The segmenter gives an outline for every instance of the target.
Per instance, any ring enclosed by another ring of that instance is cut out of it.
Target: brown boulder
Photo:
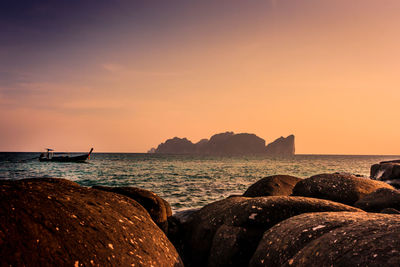
[[[292,176],[286,175],[276,175],[272,176],[266,177],[258,181],[249,187],[243,195],[245,197],[250,197],[271,196],[288,196],[292,194],[292,190],[296,184],[298,182],[303,179]]]
[[[168,228],[168,223],[167,218],[172,215],[171,208],[167,201],[163,199],[156,194],[148,190],[143,189],[134,187],[120,187],[98,186],[93,186],[94,189],[117,193],[128,197],[136,201],[144,207],[148,212],[155,223],[167,234]]]
[[[293,189],[293,196],[300,196],[331,200],[337,202],[349,205],[354,205],[355,202],[380,188],[386,188],[393,189],[393,187],[383,182],[373,180],[366,178],[362,178],[346,174],[324,174],[316,175],[306,179],[299,181]]]
[[[392,189],[385,188],[381,188],[359,200],[355,204],[355,206],[366,211],[373,212],[379,212],[386,208],[391,208],[399,210],[400,208],[400,191]]]
[[[243,227],[223,225],[215,232],[208,260],[208,266],[212,267],[235,266],[246,266],[249,260],[249,255],[253,255],[257,243],[261,236],[258,229],[251,229]]]
[[[242,266],[242,264],[248,262],[256,247],[264,231],[281,221],[293,216],[303,213],[309,212],[332,211],[362,211],[342,204],[324,200],[300,197],[276,196],[269,197],[246,198],[244,197],[232,197],[212,203],[204,207],[191,216],[191,220],[186,225],[186,232],[182,256],[186,266],[235,266]]]
[[[378,164],[375,164],[371,166],[370,175],[372,179],[381,180],[393,180],[400,179],[400,162],[398,161],[385,161],[387,162],[382,162]]]
[[[44,178],[13,181],[0,181],[0,257],[3,265],[30,266],[127,266],[135,265],[150,266],[182,266],[180,257],[165,235],[154,223],[145,209],[135,201],[124,196],[108,192],[82,187],[75,183],[62,179]]]
[[[170,217],[168,217],[168,233],[167,235],[169,239],[173,244],[177,250],[179,254],[182,254],[183,248],[183,242],[186,231],[187,233],[187,228],[188,222],[192,220],[192,216],[200,209],[198,208],[194,208],[196,209],[190,209],[179,211],[175,213]]]
[[[396,215],[344,212],[325,212],[321,213],[304,214],[290,218],[278,224],[266,231],[248,266],[375,266],[400,266],[400,216]]]

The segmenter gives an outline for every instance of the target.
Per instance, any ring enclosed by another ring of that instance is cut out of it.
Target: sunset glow
[[[23,1],[3,1],[0,5],[1,36],[0,41],[0,151],[39,151],[48,146],[63,151],[85,151],[92,147],[98,152],[144,152],[173,136],[186,137],[194,142],[220,132],[230,131],[254,133],[270,142],[281,136],[295,135],[297,154],[400,154],[400,125],[398,120],[400,97],[400,0],[338,0],[204,1],[84,1]]]

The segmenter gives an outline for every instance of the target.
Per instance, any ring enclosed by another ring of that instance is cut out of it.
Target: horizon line
[[[349,154],[327,153],[295,153],[295,154],[291,156],[303,155],[316,156],[387,156],[400,157],[400,154],[397,155],[393,154]],[[113,152],[99,151],[95,151],[97,152],[92,152],[92,154],[146,154],[169,155],[202,155],[200,154],[190,154],[168,153],[159,153],[137,152]],[[41,153],[44,151],[0,151],[0,153]],[[87,151],[58,151],[60,152],[55,151],[55,153],[87,153]],[[255,154],[251,155],[222,155],[222,156],[264,156],[262,155],[263,154],[256,155],[258,154]],[[265,156],[276,157],[291,157],[289,156],[275,155],[263,155]],[[207,156],[214,156],[216,155],[204,155]],[[220,154],[216,156],[221,156]]]

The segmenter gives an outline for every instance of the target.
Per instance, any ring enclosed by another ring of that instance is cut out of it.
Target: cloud
[[[74,115],[93,114],[105,116],[119,114],[127,108],[127,102],[123,99],[116,97],[112,99],[107,95],[99,95],[96,88],[81,86],[75,86],[64,83],[34,82],[16,84],[8,87],[0,86],[0,110],[4,110],[8,111],[15,110],[29,110],[33,112],[40,111],[62,114]]]

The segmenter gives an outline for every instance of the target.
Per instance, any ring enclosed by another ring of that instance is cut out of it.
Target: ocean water
[[[68,179],[84,186],[102,185],[113,186],[133,186],[151,190],[167,200],[171,205],[174,211],[190,208],[200,207],[233,194],[242,194],[253,183],[266,176],[278,174],[285,174],[305,178],[321,173],[344,172],[362,175],[369,177],[370,165],[386,160],[400,159],[400,156],[365,156],[331,155],[297,155],[287,158],[254,156],[244,157],[222,157],[175,155],[108,153],[93,153],[88,163],[66,163],[38,162],[39,153],[0,153],[0,179],[14,179],[48,177],[55,177]]]

